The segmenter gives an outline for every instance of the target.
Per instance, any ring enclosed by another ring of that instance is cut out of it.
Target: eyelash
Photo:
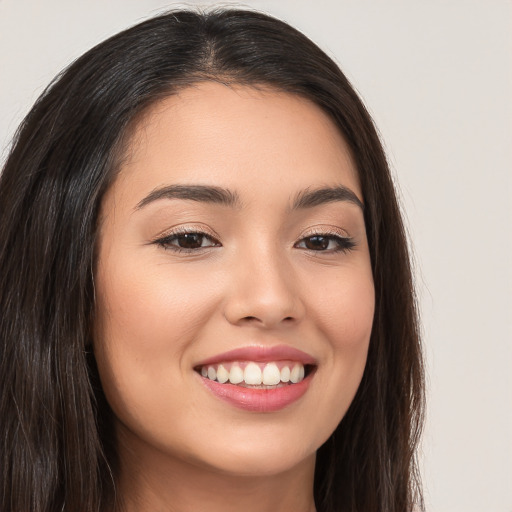
[[[188,254],[197,253],[203,250],[221,246],[220,242],[214,238],[211,234],[201,230],[184,228],[173,232],[165,236],[154,241],[153,243],[161,247],[165,250],[170,250],[179,253],[184,253]],[[311,253],[325,253],[329,254],[342,252],[346,253],[352,250],[357,245],[351,237],[342,236],[338,233],[318,231],[301,238],[293,247],[305,250]],[[171,243],[177,241],[179,237],[183,237],[188,235],[198,235],[201,239],[201,244],[205,239],[209,239],[212,243],[210,245],[193,248],[185,248]],[[327,239],[329,246],[333,241],[337,244],[336,248],[320,250],[310,249],[307,247],[297,247],[301,244],[316,237],[320,239]]]
[[[304,247],[304,250],[314,253],[325,253],[329,254],[336,253],[346,253],[355,248],[356,244],[352,237],[343,236],[338,233],[319,231],[311,233],[306,236],[301,238],[302,239],[293,246],[296,247],[307,240],[311,240],[315,238],[326,239],[329,246],[333,240],[336,244],[335,248],[320,250],[320,251]]]
[[[179,253],[188,253],[186,254],[196,253],[201,250],[207,249],[220,246],[220,243],[211,234],[199,229],[190,229],[184,228],[175,231],[165,236],[152,242],[160,246],[165,250],[170,250]],[[172,244],[172,241],[176,240],[180,237],[183,237],[187,235],[199,235],[202,239],[206,238],[213,242],[212,244],[204,247],[192,248],[186,248],[177,246]]]

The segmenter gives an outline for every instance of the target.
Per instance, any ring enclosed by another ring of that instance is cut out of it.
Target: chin
[[[248,477],[269,476],[285,473],[302,465],[314,467],[316,451],[330,434],[330,431],[324,431],[322,437],[312,436],[310,432],[295,429],[289,425],[261,425],[250,428],[236,427],[230,430],[226,429],[217,435],[213,434],[209,437],[208,444],[194,449],[196,456],[193,463],[226,475]]]
[[[258,477],[275,476],[293,470],[302,465],[306,467],[315,463],[316,452],[310,453],[290,453],[286,454],[273,452],[271,453],[267,450],[257,449],[253,451],[245,449],[243,453],[225,452],[222,457],[218,458],[214,461],[207,461],[210,469],[227,476],[238,477],[250,477],[254,478]]]

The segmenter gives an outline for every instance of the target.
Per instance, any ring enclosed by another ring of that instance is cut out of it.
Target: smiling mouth
[[[315,370],[315,366],[310,364],[304,364],[300,362],[291,361],[271,361],[267,362],[245,361],[233,361],[216,364],[209,364],[196,367],[195,371],[199,373],[203,378],[222,384],[229,384],[244,388],[259,389],[276,389],[300,383]]]

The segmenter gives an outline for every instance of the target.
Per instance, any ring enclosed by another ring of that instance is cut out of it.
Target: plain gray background
[[[428,418],[423,445],[422,462],[428,510],[439,512],[512,512],[512,235],[511,231],[512,165],[512,1],[500,0],[429,0],[373,0],[246,0],[242,5],[260,9],[284,19],[307,34],[340,64],[367,104],[381,132],[402,199],[415,255],[417,284],[423,319],[429,385]],[[96,43],[118,31],[174,5],[207,6],[214,2],[173,3],[154,0],[0,0],[0,156],[3,162],[14,130],[39,94],[58,71]]]

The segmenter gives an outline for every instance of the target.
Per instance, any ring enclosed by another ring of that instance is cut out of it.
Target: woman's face
[[[137,126],[116,181],[106,195],[102,207],[99,255],[95,280],[97,297],[95,352],[105,394],[114,412],[121,453],[130,452],[138,461],[165,460],[231,474],[274,474],[314,461],[314,453],[336,428],[354,397],[365,366],[374,310],[374,289],[362,207],[363,200],[357,173],[347,145],[328,116],[307,100],[275,90],[225,86],[206,81],[157,103]]]

